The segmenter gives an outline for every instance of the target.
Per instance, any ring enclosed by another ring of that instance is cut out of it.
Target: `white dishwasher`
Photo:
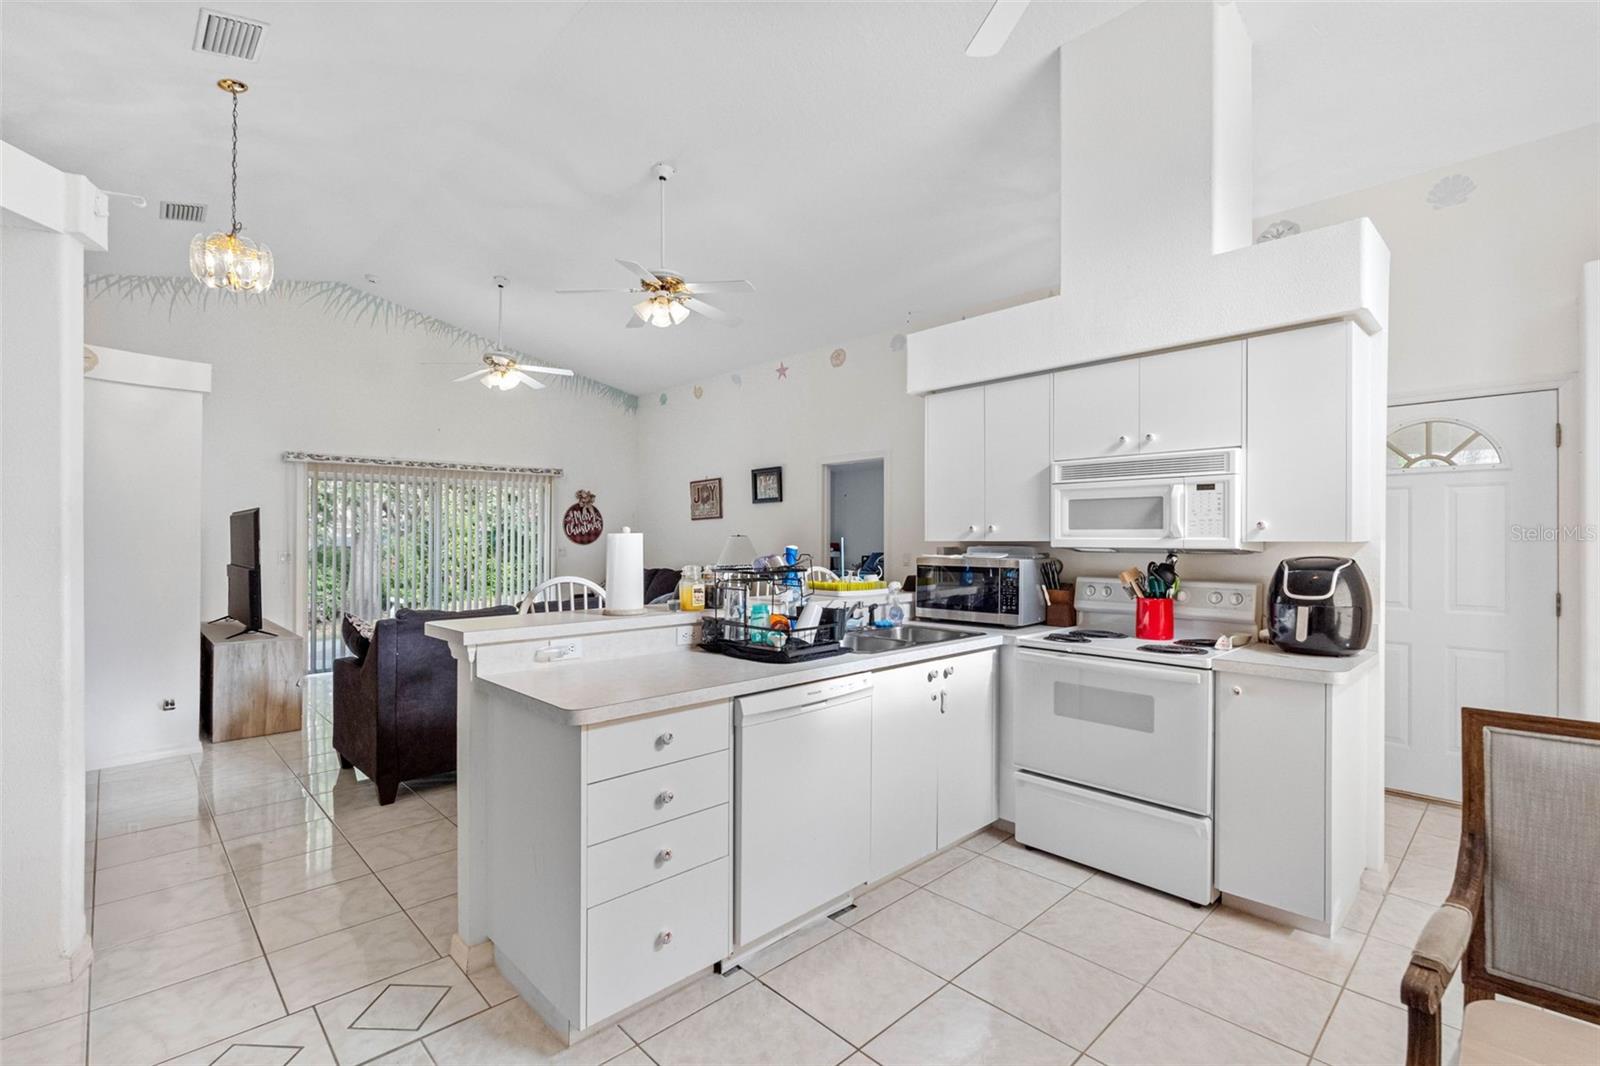
[[[869,879],[872,678],[868,673],[742,697],[735,707],[735,943],[743,947],[858,888]]]

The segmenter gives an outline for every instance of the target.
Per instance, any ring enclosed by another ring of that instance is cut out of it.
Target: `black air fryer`
[[[1275,573],[1267,604],[1267,624],[1270,642],[1291,653],[1337,656],[1353,655],[1366,647],[1371,627],[1371,595],[1363,574],[1353,559],[1332,557],[1302,557],[1284,560]]]

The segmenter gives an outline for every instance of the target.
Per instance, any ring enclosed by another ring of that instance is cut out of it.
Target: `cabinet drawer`
[[[587,854],[587,904],[593,906],[725,856],[729,849],[729,805],[723,804],[687,816],[676,818],[589,848]]]
[[[614,778],[587,786],[587,844],[594,844],[730,801],[729,753],[724,750],[699,757]]]
[[[594,782],[726,749],[731,744],[730,703],[722,701],[662,714],[592,727],[585,732],[585,782]]]
[[[610,1016],[722,959],[730,949],[731,876],[728,859],[723,858],[587,911],[587,995],[586,1026]]]

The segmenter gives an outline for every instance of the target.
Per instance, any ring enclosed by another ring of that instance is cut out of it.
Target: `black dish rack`
[[[700,623],[702,648],[751,661],[788,663],[843,654],[848,650],[840,642],[844,628],[844,612],[829,608],[816,626],[798,627],[798,616],[808,597],[807,576],[811,568],[811,556],[801,554],[793,565],[759,569],[751,565],[716,566],[711,569],[712,583],[707,592],[706,609]],[[752,621],[752,607],[758,608],[767,607],[767,623]]]

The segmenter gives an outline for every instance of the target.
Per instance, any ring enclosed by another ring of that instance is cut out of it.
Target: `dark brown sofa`
[[[334,661],[333,744],[343,767],[355,766],[377,783],[381,805],[392,804],[402,781],[456,770],[456,664],[446,643],[425,635],[425,622],[441,619],[516,614],[515,606],[503,606],[465,612],[398,610],[395,618],[377,620],[364,657],[345,656]]]

